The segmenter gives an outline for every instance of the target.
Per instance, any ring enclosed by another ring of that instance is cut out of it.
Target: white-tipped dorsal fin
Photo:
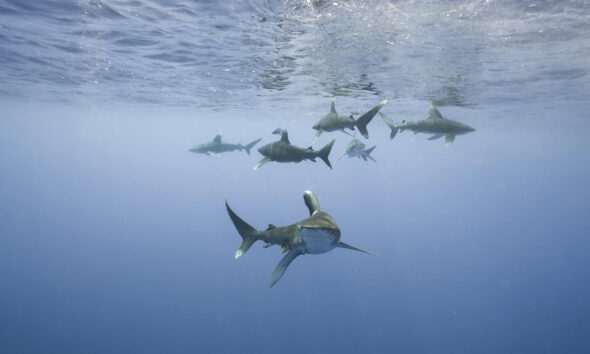
[[[290,143],[287,130],[283,130],[281,133],[281,139],[279,139],[285,143],[290,144]]]
[[[222,139],[220,134],[218,134],[214,137],[213,141],[217,143],[221,143]]]
[[[429,119],[444,119],[436,107],[432,106],[431,106],[429,110]]]

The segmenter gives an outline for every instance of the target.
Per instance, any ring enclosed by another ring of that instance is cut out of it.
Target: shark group
[[[271,224],[264,230],[257,230],[242,219],[232,210],[226,199],[225,206],[228,214],[243,241],[235,254],[235,258],[241,257],[257,241],[264,241],[264,248],[279,244],[282,253],[286,253],[271,274],[270,283],[271,288],[281,279],[291,262],[299,256],[306,254],[320,254],[328,252],[335,248],[344,248],[373,254],[340,241],[341,231],[333,218],[327,213],[320,210],[318,198],[310,191],[305,191],[304,200],[310,215],[299,222],[286,226],[278,227]],[[451,145],[457,135],[466,134],[476,130],[469,125],[443,117],[436,107],[430,106],[428,119],[396,122],[379,112],[388,101],[384,100],[357,118],[336,113],[335,102],[331,103],[330,112],[321,118],[312,128],[317,131],[312,141],[312,146],[323,132],[341,131],[347,133],[344,129],[357,130],[366,139],[370,138],[367,127],[374,117],[378,113],[391,130],[390,136],[392,140],[400,131],[409,130],[415,133],[430,133],[429,141],[445,136],[445,146]],[[335,142],[334,138],[321,149],[315,150],[311,147],[304,148],[295,145],[290,142],[287,130],[277,128],[272,134],[280,135],[280,139],[260,147],[257,151],[264,157],[254,166],[255,170],[272,161],[283,163],[290,162],[298,163],[304,160],[316,161],[318,157],[331,169],[329,155]],[[220,153],[237,150],[245,150],[249,156],[250,151],[262,138],[257,139],[246,145],[226,143],[222,142],[221,135],[217,134],[212,141],[193,147],[189,151],[218,157]],[[365,143],[354,137],[340,159],[345,156],[377,162],[371,155],[376,146],[367,149]]]

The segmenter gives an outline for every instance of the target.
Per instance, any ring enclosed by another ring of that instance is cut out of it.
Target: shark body
[[[370,254],[374,254],[360,249],[340,241],[341,232],[334,220],[328,213],[320,211],[318,199],[312,191],[305,191],[304,200],[310,214],[308,217],[294,224],[282,227],[277,227],[271,224],[266,230],[262,231],[257,230],[248,224],[233,212],[226,200],[226,209],[233,223],[242,239],[241,245],[235,254],[235,258],[242,256],[257,240],[265,241],[265,248],[275,245],[282,246],[281,253],[287,252],[275,268],[271,275],[270,286],[274,286],[282,277],[290,263],[297,257],[304,254],[320,254],[328,252],[335,248],[346,248]]]
[[[352,116],[347,116],[338,114],[335,109],[335,103],[331,102],[331,108],[330,112],[319,120],[313,127],[317,132],[312,142],[312,146],[324,131],[328,132],[337,131],[344,131],[344,129],[354,130],[356,126],[364,138],[368,139],[369,135],[368,136],[367,126],[372,119],[387,102],[386,99],[362,115],[356,120]]]
[[[281,139],[275,142],[265,145],[257,150],[265,157],[254,167],[255,170],[259,168],[263,165],[271,161],[282,162],[299,162],[303,160],[310,160],[315,162],[315,159],[319,157],[321,159],[331,168],[332,168],[331,164],[328,158],[335,140],[334,139],[320,150],[313,150],[311,147],[307,148],[301,148],[290,143],[288,136],[288,132],[286,130],[278,129],[272,133],[281,135]]]
[[[421,133],[434,134],[427,140],[434,140],[445,136],[445,146],[450,146],[453,142],[456,135],[460,135],[475,131],[475,129],[468,125],[460,122],[444,118],[443,118],[438,109],[433,106],[432,105],[429,111],[429,116],[427,119],[414,121],[403,121],[400,123],[396,123],[380,112],[379,113],[391,130],[390,138],[393,139],[399,131],[409,130],[415,133]]]
[[[219,157],[219,153],[227,152],[237,150],[245,150],[248,155],[250,155],[250,149],[262,139],[260,138],[244,146],[240,143],[236,144],[226,143],[222,142],[221,134],[217,134],[211,142],[206,143],[195,146],[189,150],[190,152],[207,154],[211,156]]]
[[[347,147],[345,154],[340,157],[340,159],[345,156],[352,158],[356,157],[361,158],[365,161],[369,159],[375,162],[377,161],[369,154],[374,150],[376,146],[366,149],[366,145],[357,139],[353,139]]]

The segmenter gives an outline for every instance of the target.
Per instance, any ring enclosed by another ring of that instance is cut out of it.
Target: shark
[[[309,211],[309,217],[288,226],[278,227],[270,224],[266,230],[262,231],[257,230],[242,219],[232,210],[226,199],[225,206],[230,218],[242,239],[242,243],[234,255],[236,259],[242,256],[258,240],[265,242],[264,249],[274,245],[281,245],[281,253],[286,253],[272,272],[270,279],[270,287],[274,286],[283,276],[287,268],[296,257],[306,254],[320,254],[328,252],[336,248],[344,248],[375,255],[374,253],[360,249],[340,241],[341,232],[333,218],[327,213],[320,210],[318,198],[314,193],[308,190],[304,192],[304,201]]]
[[[195,146],[188,150],[191,152],[207,154],[211,156],[219,157],[219,153],[237,150],[245,150],[248,155],[250,155],[250,151],[253,146],[263,139],[260,138],[246,145],[245,146],[239,143],[237,144],[226,143],[222,142],[222,138],[220,134],[217,134],[211,142],[206,143]]]
[[[377,161],[369,154],[374,150],[376,146],[374,146],[368,149],[365,149],[366,145],[357,139],[353,139],[347,147],[345,154],[340,157],[339,160],[345,156],[349,156],[351,158],[356,157],[361,158],[365,161],[369,159],[375,162]]]
[[[384,100],[376,106],[362,115],[356,120],[352,116],[347,116],[338,114],[335,109],[335,104],[332,100],[330,112],[319,120],[313,127],[317,132],[313,139],[312,144],[313,145],[324,131],[328,132],[337,131],[337,130],[342,131],[347,128],[352,130],[356,127],[365,139],[368,139],[369,135],[367,130],[367,126],[372,119],[387,102],[387,100]]]
[[[380,112],[379,113],[382,118],[391,130],[390,139],[393,139],[396,135],[398,131],[409,130],[415,133],[421,133],[434,134],[427,140],[434,140],[445,136],[445,146],[450,146],[453,142],[456,135],[460,135],[475,131],[475,129],[468,125],[454,120],[444,118],[435,106],[431,106],[429,110],[429,117],[426,119],[406,122],[405,120],[400,123],[396,123]]]
[[[313,147],[303,148],[294,145],[290,143],[287,130],[277,129],[272,134],[280,134],[281,136],[280,140],[263,146],[257,150],[265,157],[253,168],[256,170],[265,164],[271,161],[282,162],[299,162],[303,160],[310,160],[315,162],[315,158],[318,157],[324,161],[328,167],[332,168],[331,164],[328,158],[335,140],[333,140],[321,149],[316,151],[311,148]]]

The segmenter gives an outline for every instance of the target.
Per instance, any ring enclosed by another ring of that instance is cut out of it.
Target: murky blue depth
[[[586,1],[243,1],[0,1],[0,353],[392,353],[581,353],[590,351],[589,218],[590,205],[588,141],[590,102],[590,3]],[[331,155],[332,171],[322,161],[293,164],[268,163],[255,172],[253,168],[262,157],[255,149],[278,139],[271,131],[287,128],[292,144],[309,147],[315,132],[311,127],[335,104],[339,113],[357,116],[386,99],[382,112],[396,122],[424,119],[434,104],[444,117],[473,126],[477,131],[457,137],[451,146],[405,130],[391,140],[389,128],[378,115],[368,126],[369,140],[356,135],[372,152],[376,162],[341,157],[352,137],[339,132],[323,133],[314,149],[337,138]],[[241,241],[225,210],[224,201],[256,229],[286,225],[307,217],[302,192],[310,188],[341,228],[343,241],[380,254],[376,257],[343,249],[297,258],[274,288],[268,289],[269,274],[282,257],[278,247],[263,249],[258,242],[239,260],[232,258]],[[217,133],[233,144],[263,139],[248,156],[244,151],[211,156],[189,153],[192,146],[211,141]]]

